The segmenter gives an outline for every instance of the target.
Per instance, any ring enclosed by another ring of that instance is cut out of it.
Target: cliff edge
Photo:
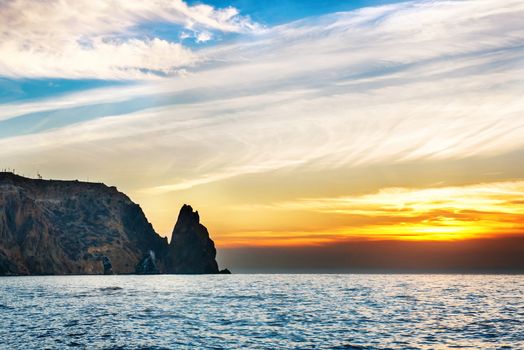
[[[216,251],[207,231],[189,205],[184,205],[180,212],[171,243],[157,234],[139,206],[115,188],[99,183],[33,179],[23,177],[7,172],[0,172],[0,275],[64,274],[191,273],[219,273],[215,258]]]

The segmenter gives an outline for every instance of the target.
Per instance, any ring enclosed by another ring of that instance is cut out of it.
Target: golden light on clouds
[[[272,226],[271,220],[267,221],[265,230],[234,232],[222,235],[218,244],[222,246],[263,245],[296,245],[329,243],[344,240],[382,240],[386,239],[403,240],[457,240],[492,237],[524,233],[524,181],[420,189],[402,188],[387,188],[371,194],[328,198],[310,198],[259,206],[239,207],[240,212],[265,211],[276,215],[280,212],[285,212],[287,216],[300,219],[302,229],[287,230]]]

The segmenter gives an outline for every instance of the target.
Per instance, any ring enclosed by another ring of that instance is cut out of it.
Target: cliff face
[[[59,181],[27,179],[10,173],[0,173],[0,275],[21,274],[79,274],[142,273],[217,273],[214,245],[207,234],[207,247],[212,247],[208,254],[202,254],[202,229],[193,230],[192,221],[187,222],[188,226],[177,222],[175,229],[190,233],[171,245],[156,233],[139,206],[114,187],[108,187],[102,184],[73,181]],[[181,212],[186,212],[185,205]]]

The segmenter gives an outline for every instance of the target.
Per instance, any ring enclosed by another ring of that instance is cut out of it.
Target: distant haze
[[[511,238],[481,239],[453,242],[362,241],[344,242],[329,245],[304,247],[279,247],[227,249],[219,250],[218,259],[221,265],[227,266],[236,273],[428,273],[524,273],[524,237]]]

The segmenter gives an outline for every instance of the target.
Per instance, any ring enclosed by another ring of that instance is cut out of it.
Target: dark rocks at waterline
[[[216,250],[207,230],[200,222],[198,214],[189,206],[183,205],[173,232],[173,240],[169,245],[166,238],[159,236],[148,221],[140,207],[115,188],[99,183],[34,179],[25,178],[8,172],[0,172],[0,275],[130,274],[177,273],[183,274],[204,273],[219,273],[215,258]]]
[[[150,250],[140,261],[137,265],[135,271],[136,274],[158,274],[160,273],[160,269],[158,267],[156,263],[156,259],[155,254],[154,252]]]
[[[104,275],[109,275],[113,274],[112,265],[110,260],[108,257],[104,256],[102,259],[102,262],[104,271]]]

